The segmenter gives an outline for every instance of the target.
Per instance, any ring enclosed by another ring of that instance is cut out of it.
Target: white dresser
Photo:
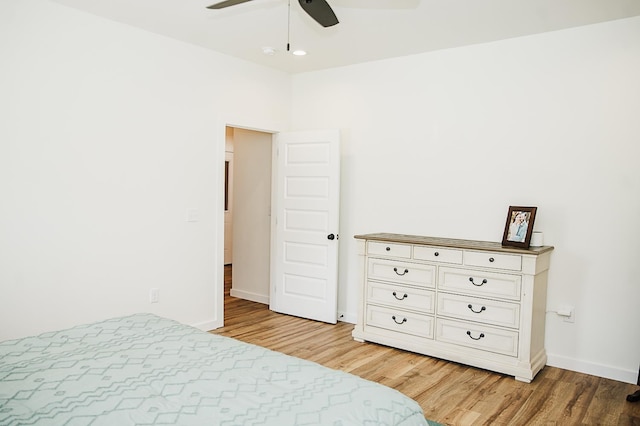
[[[356,236],[361,272],[358,320],[353,332],[354,340],[374,342],[515,376],[518,381],[530,382],[546,363],[546,354],[544,346],[547,279],[550,257],[553,247],[547,246],[528,249],[503,247],[500,243],[381,233]]]

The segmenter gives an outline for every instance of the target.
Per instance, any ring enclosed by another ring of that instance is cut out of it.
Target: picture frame
[[[531,236],[532,236],[537,207],[510,206],[508,211],[502,242],[502,246],[513,246],[528,249],[530,245]]]

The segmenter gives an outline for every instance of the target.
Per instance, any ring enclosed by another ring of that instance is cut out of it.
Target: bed
[[[394,389],[310,362],[225,337],[211,334],[153,314],[137,314],[16,340],[0,342],[0,425],[155,425],[159,424],[184,425],[436,425],[425,419],[420,405]]]

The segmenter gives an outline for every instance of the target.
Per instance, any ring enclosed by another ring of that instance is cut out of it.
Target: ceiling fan
[[[298,0],[304,11],[323,27],[329,27],[338,24],[339,22],[334,12],[326,0]],[[232,6],[251,1],[253,0],[225,0],[206,7],[209,9],[221,9]]]

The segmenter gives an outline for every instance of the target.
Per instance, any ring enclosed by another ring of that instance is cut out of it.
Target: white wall
[[[548,312],[546,342],[549,364],[635,383],[640,359],[640,282],[639,277],[640,239],[640,119],[640,17],[575,29],[293,76],[293,129],[342,128],[341,257],[339,310],[352,319],[357,309],[357,263],[354,233],[393,232],[500,242],[509,205],[538,206],[535,228],[544,232],[546,243],[555,246],[549,278],[548,309],[554,309],[564,303],[575,306],[575,324],[567,323]]]
[[[225,120],[243,121],[274,129],[289,128],[290,76],[132,28],[42,0],[3,0],[0,4],[0,218],[0,340],[140,311],[152,312],[209,329],[220,321],[221,293],[214,291],[222,279],[222,202]],[[160,289],[160,304],[149,304],[149,288]],[[196,209],[198,222],[186,222],[187,209]]]
[[[271,226],[271,184],[272,162],[272,134],[236,128],[234,132],[234,142],[235,148],[234,189],[235,193],[233,205],[234,217],[233,244],[234,248],[231,296],[268,304],[270,292],[270,248]]]

